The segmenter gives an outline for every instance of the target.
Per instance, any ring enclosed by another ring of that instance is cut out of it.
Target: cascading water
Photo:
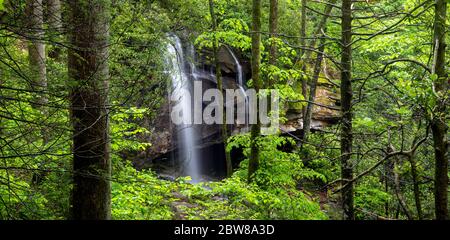
[[[202,125],[194,125],[193,108],[194,100],[190,97],[194,95],[193,87],[195,81],[201,81],[205,79],[215,80],[216,76],[212,66],[208,71],[196,67],[196,53],[193,44],[184,47],[180,39],[175,35],[171,34],[168,38],[170,43],[167,46],[167,66],[171,69],[168,73],[172,79],[170,84],[171,92],[169,97],[171,101],[170,108],[176,109],[178,120],[180,120],[181,124],[175,124],[175,130],[171,132],[176,133],[173,137],[176,138],[176,151],[175,155],[182,167],[181,175],[192,177],[192,182],[196,183],[204,181],[202,169],[207,166],[207,162],[203,162],[202,155],[199,145],[201,138],[201,131]],[[229,53],[232,57],[236,67],[236,82],[245,99],[246,112],[248,113],[249,109],[248,97],[246,94],[244,86],[244,75],[242,67],[232,50],[228,48]],[[247,113],[245,122],[248,132],[248,115]],[[180,117],[177,114],[181,112]]]
[[[236,65],[237,77],[237,82],[239,85],[240,86],[244,86],[243,72],[242,67],[239,62],[239,61],[232,50],[227,46],[226,47],[233,59]]]
[[[192,178],[192,182],[197,182],[201,181],[201,155],[198,150],[197,145],[200,138],[194,124],[192,124],[192,108],[190,96],[184,93],[187,91],[192,92],[192,83],[191,79],[196,79],[196,68],[193,62],[195,58],[195,51],[189,48],[188,55],[189,62],[187,63],[181,41],[177,36],[172,35],[168,39],[172,42],[167,45],[167,50],[169,58],[169,65],[171,66],[171,70],[170,74],[172,82],[171,87],[172,87],[171,100],[176,99],[178,106],[182,107],[182,124],[176,126],[178,147],[178,157],[183,167],[182,171],[183,175],[189,176]],[[191,71],[186,67],[189,66]]]
[[[233,51],[227,46],[226,47],[232,57],[234,61],[236,66],[237,76],[237,83],[244,97],[245,101],[245,107],[246,115],[245,113],[246,118],[245,122],[246,126],[245,132],[249,130],[249,121],[248,117],[249,109],[249,101],[248,96],[244,88],[244,76],[243,69],[238,59],[235,55]]]
[[[194,81],[198,81],[198,70],[196,65],[197,57],[196,59],[195,47],[192,45],[190,45],[188,51],[188,55],[190,59],[188,61],[191,71],[191,75],[192,75]]]

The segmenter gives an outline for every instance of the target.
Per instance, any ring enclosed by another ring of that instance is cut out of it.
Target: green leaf
[[[432,74],[430,77],[432,81],[436,81],[438,79],[438,75],[436,74]]]

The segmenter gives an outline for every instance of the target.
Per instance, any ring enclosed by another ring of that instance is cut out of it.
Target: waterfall
[[[237,82],[239,85],[240,86],[244,87],[243,72],[242,67],[239,62],[233,51],[227,46],[226,47],[233,59],[236,65],[237,77]]]
[[[192,122],[192,99],[182,92],[188,91],[192,94],[192,80],[197,78],[195,63],[195,52],[193,48],[188,48],[188,55],[186,56],[180,39],[176,36],[172,35],[169,38],[170,42],[167,46],[169,65],[171,69],[170,75],[171,79],[172,94],[171,99],[177,99],[179,104],[182,108],[182,116],[183,124],[176,126],[178,147],[178,157],[182,165],[182,171],[183,175],[191,177],[193,183],[201,181],[201,163],[202,159],[197,146],[200,138],[199,134]],[[186,57],[188,61],[186,63]]]
[[[244,82],[244,76],[242,67],[238,59],[230,48],[231,47],[226,46],[227,49],[232,57],[234,61],[236,66],[237,76],[237,83],[244,97],[245,101],[245,107],[246,115],[245,113],[246,118],[245,122],[246,126],[245,132],[249,130],[249,121],[248,117],[249,111],[249,99],[244,87],[245,87]]]
[[[181,124],[174,125],[173,134],[173,138],[176,139],[176,155],[181,167],[181,175],[192,177],[192,183],[196,183],[204,181],[202,170],[208,164],[202,161],[207,159],[203,159],[200,150],[199,144],[202,140],[201,131],[202,126],[193,124],[194,117],[193,106],[195,99],[191,98],[194,94],[193,87],[195,81],[200,81],[204,79],[215,79],[216,75],[212,67],[207,71],[196,66],[196,50],[192,44],[184,45],[176,35],[170,34],[168,37],[169,42],[166,48],[167,56],[166,61],[166,65],[169,71],[167,72],[171,80],[169,97],[171,101],[170,108],[178,110]],[[245,123],[238,123],[246,125],[246,131],[248,131],[248,125],[249,100],[245,90],[244,73],[238,59],[230,48],[226,47],[232,57],[236,67],[236,76],[235,81],[238,87],[244,96],[246,116]]]
[[[192,76],[194,81],[198,81],[199,73],[199,72],[196,65],[197,60],[196,56],[195,49],[194,45],[190,44],[188,50],[188,57],[190,58],[188,61],[191,70],[191,74]]]

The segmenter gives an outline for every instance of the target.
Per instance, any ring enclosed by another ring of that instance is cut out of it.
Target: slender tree
[[[110,219],[110,166],[108,122],[108,65],[107,60],[109,31],[109,0],[74,0],[69,2],[70,18],[71,22],[70,31],[70,41],[72,46],[69,50],[69,76],[72,88],[70,92],[71,110],[71,118],[73,126],[73,182],[71,214],[73,219]]]
[[[335,3],[336,5],[337,0],[328,0],[330,1],[326,4],[324,13],[322,18],[318,24],[315,29],[314,35],[309,45],[311,49],[317,48],[316,47],[316,43],[318,39],[320,39],[324,38],[323,33],[329,18],[330,18],[331,11],[333,10]],[[305,59],[309,59],[313,51],[306,51],[305,56],[306,54]]]
[[[44,38],[44,24],[43,9],[42,0],[27,0],[26,5],[26,17],[28,20],[28,33],[27,37],[29,40],[28,47],[29,57],[29,64],[31,72],[31,85],[39,90],[43,90],[43,88],[46,88],[47,81],[46,76],[46,68],[45,59],[46,61]]]
[[[30,83],[31,89],[36,93],[36,108],[40,110],[45,116],[46,112],[46,106],[48,102],[47,91],[47,81],[46,58],[44,39],[44,21],[42,0],[27,0],[26,5],[26,11],[28,22],[28,50],[29,56],[28,54],[30,73]],[[45,126],[42,129],[42,135],[45,145],[48,141]]]
[[[307,58],[306,60],[305,54],[307,51],[303,49],[306,47],[306,40],[307,24],[306,26],[307,17],[306,12],[307,14],[307,0],[302,0],[301,3],[301,15],[300,42],[300,47],[302,48],[300,52],[300,56],[302,57],[304,61],[303,62],[302,71],[305,72],[307,67],[306,64],[308,60]],[[308,80],[306,76],[305,75],[302,79],[301,83],[302,89],[302,95],[306,98],[307,94]],[[304,117],[306,113],[306,108],[305,105],[302,109],[302,113]],[[299,142],[299,145],[301,145],[301,142]]]
[[[300,142],[304,143],[307,142],[307,139],[309,135],[311,127],[312,116],[314,104],[316,97],[316,91],[319,77],[322,67],[322,63],[324,54],[325,46],[325,38],[322,38],[321,44],[319,47],[317,55],[316,62],[314,67],[314,71],[313,76],[310,87],[308,103],[306,109],[305,115],[303,118],[303,132],[301,136],[302,137],[302,141]]]
[[[323,58],[325,47],[325,40],[326,24],[334,4],[337,0],[330,0],[330,4],[326,4],[324,15],[319,23],[315,32],[315,36],[320,37],[320,45],[318,50],[318,54],[315,63],[313,77],[311,83],[308,100],[308,103],[305,110],[303,120],[303,132],[301,136],[302,141],[298,144],[306,143],[307,139],[310,132],[312,118],[312,114],[314,106],[316,95],[316,90],[320,72],[321,71]],[[311,48],[316,48],[316,38],[313,38],[310,45]],[[309,59],[312,51],[306,51],[306,59]]]
[[[302,56],[306,51],[302,48],[306,47],[306,41],[307,23],[306,25],[307,18],[306,14],[307,12],[307,0],[301,0],[301,10],[300,35],[300,46],[302,47],[301,54]]]
[[[58,41],[62,40],[61,39],[62,31],[62,16],[61,1],[59,0],[46,0],[47,4],[47,17],[48,29],[49,29],[48,33],[50,41],[54,44],[53,50],[49,52],[49,57],[51,58],[58,59],[60,58],[62,49],[58,45]]]
[[[252,77],[253,83],[257,97],[262,86],[262,82],[260,78],[261,49],[261,0],[253,0],[252,15]],[[260,136],[261,132],[261,123],[259,117],[259,113],[258,108],[255,112],[257,121],[256,124],[252,124],[251,129],[251,139],[250,143],[251,153],[249,161],[248,174],[248,181],[251,182],[259,166],[260,154],[260,150],[258,144],[258,140]]]
[[[341,75],[341,101],[342,111],[341,134],[341,175],[342,179],[347,180],[353,179],[353,171],[351,161],[353,136],[352,131],[352,100],[353,96],[352,89],[352,33],[352,0],[343,0],[342,5],[342,36]],[[342,200],[344,215],[344,219],[349,220],[355,219],[353,199],[353,184],[349,184],[346,184],[342,191]]]
[[[445,56],[446,42],[445,38],[447,29],[446,24],[447,4],[447,0],[436,0],[435,7],[434,32],[434,38],[433,42],[434,50],[434,57],[433,72],[437,77],[434,83],[434,90],[437,97],[437,105],[434,112],[431,126],[433,135],[435,154],[435,211],[436,219],[441,220],[448,220],[448,179],[449,145],[447,137],[448,127],[446,123],[447,116],[446,107],[449,103],[449,97],[448,92],[449,90],[448,75],[446,71],[446,58]]]
[[[223,118],[223,122],[221,131],[222,133],[222,140],[224,144],[227,174],[229,178],[232,174],[233,169],[232,168],[231,154],[227,149],[228,135],[228,131],[226,121],[226,117],[224,113]],[[219,42],[215,34],[214,34],[213,52],[214,56],[214,61],[216,69],[216,76],[218,88],[220,92],[223,92],[223,84],[222,77],[221,68],[218,57]],[[209,0],[209,6],[212,23],[212,28],[214,33],[216,32],[217,26],[217,22],[214,9],[214,0]],[[222,103],[221,105],[223,105],[223,101]]]
[[[274,39],[278,37],[278,0],[270,0],[269,26],[269,37],[273,40],[270,45],[269,54],[269,64],[275,66],[277,66],[277,62],[278,48],[277,43]],[[265,88],[269,89],[274,88],[274,84],[277,83],[278,78],[276,77],[278,76],[272,76],[274,77],[269,77],[269,78],[265,85]],[[269,104],[269,108],[271,108],[273,103],[272,102],[272,97],[270,93],[268,97],[270,99]]]
[[[46,57],[44,39],[44,15],[42,3],[42,0],[26,0],[26,14],[28,35],[26,34],[28,41],[28,57],[30,74],[29,78],[31,90],[34,92],[34,102],[33,107],[39,111],[45,116],[47,115],[47,110],[46,105],[48,104],[47,85],[47,80]],[[48,142],[48,131],[47,127],[43,125],[40,128],[43,146],[45,146]],[[43,174],[39,172],[34,172],[32,178],[32,184],[39,184],[43,179]],[[45,162],[39,162],[40,167]]]
[[[270,11],[269,24],[269,28],[270,38],[276,38],[278,33],[278,0],[270,0]],[[275,41],[271,43],[270,48],[270,52],[269,63],[272,65],[276,65],[277,59],[277,51],[278,51],[276,42]],[[268,84],[272,85],[272,82]]]
[[[410,164],[411,170],[411,174],[413,185],[414,200],[418,218],[419,220],[423,220],[422,205],[420,197],[421,196],[420,189],[420,185],[418,173],[417,168],[417,163],[415,159],[413,154],[407,158]]]

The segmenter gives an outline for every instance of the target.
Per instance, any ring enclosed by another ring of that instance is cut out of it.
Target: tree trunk
[[[418,215],[418,219],[421,220],[423,219],[422,206],[420,198],[420,189],[418,175],[417,168],[417,164],[414,158],[414,156],[410,156],[408,159],[410,163],[411,169],[412,180],[413,182],[413,187],[414,197],[416,209]]]
[[[310,132],[312,117],[313,109],[316,96],[316,90],[321,70],[323,58],[325,47],[325,40],[323,39],[320,46],[318,50],[316,62],[315,64],[313,76],[310,88],[310,92],[308,101],[306,109],[305,115],[303,118],[303,132],[301,136],[302,140],[301,143],[306,143],[307,141],[308,136]]]
[[[256,93],[257,99],[259,94],[262,84],[260,77],[261,50],[261,0],[253,0],[252,19],[252,77],[253,83]],[[257,142],[259,140],[261,129],[261,124],[259,116],[259,111],[257,108],[256,112],[256,116],[257,122],[251,126],[251,141],[250,143],[251,153],[249,161],[248,174],[248,182],[251,182],[259,166],[260,155],[260,151]]]
[[[27,36],[29,39],[28,49],[29,53],[29,62],[31,73],[31,84],[34,89],[32,90],[40,91],[45,90],[47,84],[46,75],[46,66],[45,62],[46,58],[45,51],[45,45],[43,42],[44,37],[43,20],[43,13],[42,0],[27,0],[26,5],[26,13],[29,20],[28,27],[28,31],[29,31]]]
[[[50,30],[59,33],[62,28],[62,22],[61,5],[61,1],[59,0],[46,0],[47,2],[47,20],[49,27]]]
[[[53,48],[49,53],[49,57],[55,59],[59,59],[61,55],[61,49],[58,45],[61,40],[62,30],[62,22],[61,1],[59,0],[46,0],[47,2],[47,15],[48,31],[49,39],[53,44]]]
[[[324,38],[323,34],[320,32],[327,27],[326,26],[327,22],[335,3],[338,1],[336,0],[330,0],[329,4],[327,4],[325,8],[324,15],[321,20],[317,26],[313,37],[315,37],[311,40],[310,47],[311,48],[315,48],[316,46],[317,39],[320,35],[321,38]],[[312,51],[306,51],[306,55],[305,59],[309,59],[312,53]]]
[[[300,51],[300,55],[302,59],[303,57],[303,62],[302,71],[305,72],[306,70],[306,64],[309,60],[305,58],[305,52],[307,52],[303,49],[306,47],[306,30],[307,32],[306,26],[306,22],[307,18],[306,14],[307,0],[302,0],[301,3],[301,19],[300,40],[300,47],[302,48]],[[307,80],[308,78],[305,74],[302,78],[301,86],[302,88],[302,94],[306,100],[307,97],[307,87],[308,85]],[[307,107],[303,106],[302,111],[303,118],[306,114],[306,108]],[[303,143],[299,142],[299,146]]]
[[[72,88],[70,93],[71,107],[71,118],[73,126],[73,172],[74,170],[71,209],[72,219],[110,219],[110,177],[111,171],[109,147],[108,94],[108,65],[107,60],[109,31],[109,0],[75,0],[69,2],[71,26],[70,31],[70,41],[72,46],[69,50],[69,78]]]
[[[316,93],[317,83],[320,73],[323,59],[323,55],[325,40],[325,36],[323,35],[326,31],[326,24],[328,20],[329,15],[332,11],[333,5],[337,0],[331,0],[330,4],[326,6],[324,15],[317,27],[315,32],[315,36],[321,39],[320,43],[321,45],[318,50],[318,54],[316,59],[313,76],[310,87],[308,102],[306,106],[303,110],[303,132],[301,135],[301,140],[298,144],[298,147],[301,147],[307,140],[310,130],[312,118],[312,113],[314,106],[315,97]],[[316,37],[311,41],[310,48],[316,48]],[[305,59],[309,59],[313,51],[306,51],[305,55]],[[307,90],[303,90],[303,94],[306,99]],[[306,63],[304,66],[304,70],[306,70]],[[304,85],[307,87],[307,84]]]
[[[449,90],[448,77],[445,67],[445,55],[446,41],[445,43],[446,27],[447,0],[436,0],[435,10],[434,31],[434,47],[435,59],[433,68],[433,72],[437,75],[437,79],[434,83],[434,89],[437,95],[437,108],[433,115],[431,126],[433,134],[434,147],[435,151],[435,211],[436,219],[441,220],[448,220],[448,163],[449,159],[448,150],[448,142],[447,135],[448,127],[446,123],[446,119],[447,115],[446,110],[446,105],[449,104],[449,98],[447,92]]]
[[[277,42],[274,40],[278,38],[278,0],[270,0],[269,27],[269,37],[273,40],[270,45],[269,54],[269,64],[273,66],[277,66],[277,59],[278,49]],[[275,85],[278,81],[278,78],[275,73],[272,77],[268,77],[268,81],[263,86],[267,89],[274,89]],[[268,108],[271,109],[274,102],[272,102],[272,95],[270,92],[268,98],[271,101],[268,101]]]
[[[41,111],[44,116],[47,112],[45,107],[48,102],[47,91],[46,55],[45,53],[44,34],[44,29],[42,0],[27,0],[26,4],[26,12],[29,20],[28,27],[29,32],[27,36],[29,41],[28,44],[30,76],[30,85],[36,96],[35,99],[36,105],[35,107]],[[42,132],[43,142],[44,140],[44,146],[48,141],[45,127],[43,127]]]
[[[306,47],[306,33],[307,29],[306,26],[307,15],[306,17],[307,4],[307,0],[302,0],[301,3],[301,23],[300,36],[300,47],[302,47],[301,54],[299,55],[304,55],[304,54],[306,51],[302,48]]]
[[[270,38],[276,38],[278,33],[278,0],[270,0],[270,11],[269,28]],[[276,65],[277,59],[277,44],[274,42],[271,43],[270,50],[269,63],[272,65]],[[269,83],[271,87],[273,83],[272,81]]]
[[[323,59],[324,52],[325,46],[325,38],[324,34],[326,31],[326,24],[333,7],[333,4],[338,0],[331,0],[330,3],[326,6],[325,10],[324,15],[317,27],[315,32],[315,36],[320,37],[320,44],[314,70],[313,77],[311,84],[310,89],[309,101],[306,108],[304,112],[303,122],[303,126],[302,141],[300,141],[301,145],[307,141],[308,135],[310,132],[311,121],[315,98],[318,79],[320,74],[321,66]],[[311,42],[310,47],[315,49],[316,45],[316,37]],[[309,59],[312,51],[307,51],[305,55],[306,55],[305,59]],[[320,32],[323,31],[323,33]]]
[[[396,168],[397,164],[399,160],[398,159],[394,159],[394,172],[393,170],[394,176],[395,194],[397,198],[398,202],[406,216],[407,216],[408,220],[413,220],[413,218],[410,210],[409,209],[405,199],[403,195],[401,190],[400,177]]]
[[[27,26],[28,32],[26,36],[28,39],[28,57],[30,73],[29,77],[31,90],[34,92],[34,102],[33,107],[42,113],[44,120],[48,114],[46,106],[48,104],[47,83],[46,59],[44,39],[44,15],[43,11],[42,0],[26,0],[26,17],[28,20]],[[40,130],[42,141],[42,146],[46,146],[49,140],[47,127],[44,124],[40,126]],[[39,185],[44,178],[44,175],[40,172],[33,173],[31,181],[32,185]],[[42,161],[37,164],[41,167],[45,165],[45,161]]]
[[[390,163],[389,161],[385,161],[384,166],[384,174],[382,177],[384,184],[384,189],[386,193],[389,193],[389,176],[391,172]],[[389,203],[387,200],[384,205],[385,211],[385,216],[389,217]]]
[[[341,96],[342,112],[341,135],[341,175],[342,179],[350,180],[353,179],[353,167],[351,162],[353,134],[352,133],[352,99],[353,95],[352,90],[351,76],[352,68],[352,48],[351,44],[352,38],[352,0],[343,0],[342,7],[342,37],[341,76]],[[346,185],[342,192],[342,200],[344,215],[344,219],[349,220],[355,220],[353,197],[353,184],[346,184]]]
[[[227,177],[231,176],[233,172],[231,157],[231,153],[227,150],[228,135],[228,131],[226,121],[226,116],[224,113],[223,117],[222,132],[222,140],[224,144],[225,155],[226,163]],[[218,52],[219,44],[218,40],[215,36],[214,39],[213,49],[214,55],[214,61],[216,69],[216,76],[218,88],[219,92],[223,92],[223,84],[221,72],[221,68],[220,64],[218,60]],[[217,24],[216,17],[214,11],[214,4],[213,0],[209,0],[209,5],[213,31],[214,33],[216,32]],[[223,106],[223,102],[219,105]]]

